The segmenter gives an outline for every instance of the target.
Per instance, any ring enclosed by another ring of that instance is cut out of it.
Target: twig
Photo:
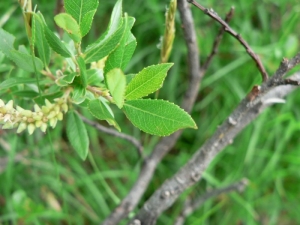
[[[220,44],[222,39],[225,32],[225,31],[224,27],[221,27],[217,36],[214,41],[211,53],[210,54],[207,59],[203,64],[201,70],[201,76],[203,76],[208,68],[210,64],[211,63],[213,58],[216,54],[218,50],[218,48]],[[230,10],[227,14],[225,18],[225,22],[228,23],[229,23],[233,16],[234,12],[234,8],[232,6]]]
[[[80,118],[87,124],[94,127],[95,128],[100,131],[108,134],[128,141],[134,145],[137,148],[139,156],[142,158],[143,158],[143,147],[141,143],[138,140],[131,136],[117,131],[113,129],[103,126],[96,122],[92,121],[80,114],[79,113]]]
[[[185,221],[186,218],[199,208],[209,199],[217,196],[223,194],[235,191],[242,192],[248,184],[248,180],[247,179],[243,179],[240,181],[223,188],[212,190],[192,201],[188,198],[185,204],[184,208],[175,222],[174,225],[183,225]]]
[[[262,84],[260,89],[261,91],[251,103],[247,96],[241,102],[238,106],[216,131],[211,138],[207,140],[204,144],[184,166],[172,177],[164,182],[160,188],[152,195],[133,219],[132,221],[140,221],[141,224],[146,225],[154,225],[159,215],[165,210],[170,207],[182,192],[197,182],[202,178],[202,174],[219,152],[229,145],[233,143],[233,139],[252,121],[266,108],[271,105],[268,101],[268,99],[280,99],[295,89],[295,86],[288,85],[284,86],[277,86],[281,84],[281,80],[274,76]],[[278,77],[282,77],[288,70],[296,66],[300,61],[300,53],[295,57],[286,63],[290,66],[284,68],[280,68],[276,71],[282,71],[282,74],[278,74]],[[291,77],[291,80],[300,81],[300,72]],[[275,84],[277,87],[272,86]]]
[[[111,214],[103,223],[103,225],[116,225],[134,209],[140,200],[153,176],[155,169],[162,159],[173,147],[183,131],[178,131],[170,136],[162,138],[158,144],[155,147],[150,156],[146,158],[143,164],[139,175],[135,183],[127,195]],[[194,24],[191,12],[186,0],[178,0],[178,9],[179,9],[183,27],[185,40],[188,48],[189,80],[189,86],[185,94],[181,107],[190,112],[196,99],[201,79],[200,72],[199,54],[198,50],[196,34],[194,27]]]
[[[208,9],[204,7],[198,3],[194,0],[186,0],[198,8],[213,19],[220,23],[224,28],[224,30],[230,34],[235,38],[243,45],[247,52],[255,62],[262,76],[262,80],[265,81],[269,80],[268,79],[268,75],[261,61],[258,56],[259,55],[256,55],[249,45],[241,36],[241,35],[236,32],[223,20],[219,17],[217,13],[212,10],[214,9]]]

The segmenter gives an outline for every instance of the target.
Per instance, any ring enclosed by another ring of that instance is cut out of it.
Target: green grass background
[[[99,224],[121,200],[131,187],[139,172],[140,160],[134,147],[123,140],[106,135],[88,127],[91,142],[89,155],[86,161],[81,160],[67,142],[64,127],[64,122],[60,122],[56,129],[48,131],[46,135],[36,131],[31,137],[26,133],[17,135],[12,131],[1,131],[0,156],[9,160],[6,169],[0,172],[0,224],[75,224]],[[186,220],[186,224],[192,225],[273,224],[287,225],[300,224],[300,156],[299,135],[300,125],[299,90],[287,97],[286,104],[273,106],[265,111],[251,124],[238,135],[230,146],[220,153],[206,171],[202,180],[194,187],[186,191],[171,208],[159,218],[158,224],[171,225],[180,212],[187,195],[200,196],[207,190],[224,186],[241,179],[245,177],[249,179],[249,185],[243,193],[233,193],[219,196],[208,201]],[[186,130],[174,148],[158,167],[142,201],[147,199],[162,183],[166,178],[172,176],[210,136],[254,85],[261,82],[260,75],[253,62],[238,42],[226,33],[218,54],[214,59],[201,84],[201,88],[192,115],[198,126],[198,130]],[[299,51],[300,19],[300,2],[296,0],[263,0],[257,1],[231,0],[225,1],[207,0],[201,2],[204,6],[214,9],[222,18],[231,6],[235,6],[235,14],[231,23],[232,28],[240,33],[260,56],[269,74],[274,73],[283,57],[291,58]],[[138,45],[132,60],[126,69],[126,73],[136,73],[144,67],[158,63],[160,53],[157,46],[164,29],[164,13],[169,1],[153,0],[123,0],[124,11],[137,19],[132,31],[137,39]],[[159,97],[180,104],[183,94],[187,87],[188,71],[186,59],[187,52],[181,28],[179,13],[176,17],[177,33],[170,61],[175,63],[168,75]],[[197,9],[193,8],[201,61],[204,62],[210,52],[214,38],[220,26]],[[16,7],[18,2],[2,1],[0,5],[0,22],[5,16],[9,18],[2,27],[16,36],[16,44],[27,44],[26,34],[20,9]],[[94,40],[105,30],[115,1],[100,1],[91,32],[85,39],[84,45]],[[148,154],[159,138],[147,135],[134,128],[121,113],[116,113],[117,120],[124,132],[133,135],[145,143],[145,153]],[[33,2],[43,14],[48,24],[53,27],[55,1],[38,0]],[[0,82],[6,79],[8,73],[12,76],[23,72],[16,69],[9,71],[8,60],[0,65]],[[24,155],[24,159],[16,163],[12,160],[18,154]],[[0,89],[1,99],[8,98]],[[5,145],[11,150],[5,152]]]

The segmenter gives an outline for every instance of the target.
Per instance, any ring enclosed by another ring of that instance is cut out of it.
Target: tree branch
[[[179,131],[167,137],[162,138],[158,144],[155,147],[151,154],[145,160],[143,164],[139,175],[135,183],[127,195],[111,214],[103,223],[103,225],[115,225],[119,223],[119,221],[126,217],[136,206],[147,188],[157,166],[165,155],[171,150],[183,131]],[[189,76],[189,86],[185,94],[181,107],[190,113],[196,99],[201,79],[200,71],[199,54],[198,50],[196,33],[194,28],[194,24],[191,12],[186,0],[178,0],[178,7],[181,17],[185,40],[188,48],[188,60]]]
[[[170,207],[183,191],[200,180],[204,171],[219,152],[224,149],[227,145],[231,144],[236,136],[267,107],[271,105],[268,99],[280,99],[292,91],[296,87],[289,85],[281,86],[281,80],[277,77],[283,77],[286,73],[289,70],[300,63],[300,52],[298,55],[280,66],[275,75],[263,83],[259,89],[259,91],[253,99],[245,97],[232,113],[217,130],[212,137],[205,142],[205,143],[183,167],[171,178],[165,181],[160,188],[155,191],[155,192],[144,205],[132,221],[139,221],[144,225],[151,225],[155,224],[158,217],[163,211]],[[296,73],[291,80],[300,81],[300,73]]]
[[[193,201],[191,199],[187,199],[184,208],[175,222],[174,225],[183,225],[187,217],[190,215],[199,208],[209,199],[217,196],[223,194],[235,191],[242,192],[248,184],[248,180],[247,179],[243,179],[240,181],[235,183],[228,186],[210,191],[203,195],[199,197]]]
[[[204,63],[201,69],[201,76],[203,76],[206,71],[211,63],[213,58],[216,54],[218,50],[218,48],[220,44],[222,39],[225,32],[225,31],[224,27],[221,27],[217,36],[214,41],[213,45],[212,50],[206,61]],[[234,12],[234,8],[232,6],[230,10],[227,14],[225,18],[225,22],[228,23],[229,23],[233,16]]]
[[[223,26],[224,30],[230,34],[235,38],[243,45],[247,52],[254,61],[256,64],[260,72],[261,72],[263,82],[268,80],[268,75],[258,55],[256,55],[249,45],[241,36],[241,35],[236,32],[223,20],[219,17],[217,13],[212,10],[214,9],[208,9],[204,7],[198,3],[194,0],[186,0],[198,8],[213,19],[215,20]]]

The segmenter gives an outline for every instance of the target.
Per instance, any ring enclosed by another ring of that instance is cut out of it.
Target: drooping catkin
[[[175,16],[177,5],[177,0],[171,0],[170,3],[169,7],[166,12],[165,17],[165,30],[164,35],[162,40],[161,51],[161,60],[160,58],[161,63],[166,63],[168,60],[172,49],[173,43],[175,36]]]

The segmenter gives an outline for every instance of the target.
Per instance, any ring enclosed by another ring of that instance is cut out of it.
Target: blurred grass
[[[140,163],[136,150],[125,141],[96,132],[93,128],[88,128],[91,143],[89,157],[85,162],[81,161],[66,141],[63,122],[58,127],[45,135],[37,132],[31,137],[26,134],[16,135],[11,131],[2,132],[1,137],[0,156],[8,158],[8,166],[0,174],[0,224],[99,224],[128,192],[138,174]],[[196,197],[204,193],[207,189],[221,187],[246,177],[251,182],[244,192],[220,196],[207,202],[187,219],[186,224],[226,224],[274,224],[287,225],[300,224],[299,186],[300,180],[300,150],[299,139],[300,121],[299,97],[296,91],[288,97],[286,104],[273,106],[265,111],[262,115],[237,136],[233,143],[220,153],[207,170],[201,182],[184,193],[174,206],[160,217],[158,224],[172,224],[182,207],[185,198],[189,193]],[[198,126],[198,130],[185,130],[182,137],[175,147],[159,166],[143,200],[148,198],[161,183],[179,169],[216,129],[254,85],[262,81],[254,64],[239,43],[226,33],[219,51],[204,79],[192,115]],[[269,74],[274,73],[282,57],[292,57],[299,49],[299,22],[300,2],[295,0],[257,1],[231,0],[225,1],[207,0],[200,2],[207,7],[214,9],[219,15],[224,16],[231,6],[235,6],[235,15],[230,25],[242,35],[260,56]],[[124,0],[124,11],[137,19],[133,32],[137,39],[138,47],[126,72],[135,73],[149,65],[156,64],[159,60],[159,52],[157,45],[164,28],[164,12],[168,1],[150,0]],[[177,17],[177,33],[170,61],[175,63],[166,80],[160,93],[160,97],[180,104],[182,96],[187,87],[187,75],[186,50],[178,14]],[[196,26],[202,62],[207,58],[219,26],[196,8],[192,8]],[[27,44],[20,8],[16,8],[17,3],[3,2],[0,5],[0,21],[6,14],[9,18],[2,27],[17,36],[16,44]],[[85,38],[87,43],[96,39],[106,27],[115,1],[100,1],[99,8],[97,13],[91,34]],[[124,132],[134,135],[145,143],[145,150],[148,154],[159,139],[142,133],[132,127],[122,114],[117,112],[116,117]],[[52,19],[55,5],[54,1],[36,0],[39,10],[43,13],[48,24],[54,27]],[[4,60],[0,67],[1,82],[5,79],[9,71],[13,75],[23,72],[11,68],[8,61]],[[13,158],[21,153],[25,157],[15,164]],[[9,146],[10,150],[4,152],[3,141]]]

